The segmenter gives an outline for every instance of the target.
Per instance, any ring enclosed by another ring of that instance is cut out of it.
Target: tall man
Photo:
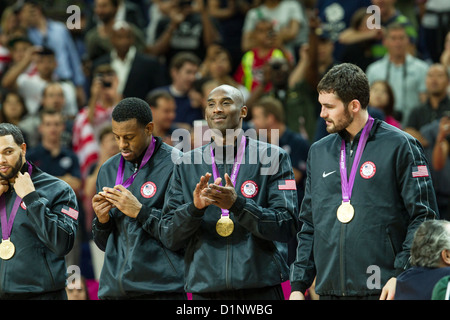
[[[326,122],[327,131],[331,134],[311,146],[307,162],[307,179],[305,193],[300,212],[300,219],[303,224],[298,236],[297,260],[291,265],[291,299],[302,299],[306,290],[316,277],[316,291],[322,299],[356,298],[393,299],[395,287],[394,277],[409,267],[410,248],[415,231],[423,220],[436,218],[438,214],[436,200],[427,162],[420,144],[411,136],[377,119],[370,117],[367,111],[370,89],[366,75],[359,67],[346,63],[334,67],[323,77],[318,86],[319,100],[322,106],[320,115]],[[369,281],[372,274],[378,281]],[[381,287],[389,281],[381,294]]]
[[[185,290],[193,293],[193,299],[284,299],[280,283],[288,277],[287,252],[287,243],[296,232],[297,222],[296,214],[297,198],[294,176],[289,157],[281,148],[246,137],[242,133],[242,122],[248,112],[241,92],[232,86],[221,85],[211,91],[208,97],[205,115],[213,139],[210,143],[184,154],[176,163],[166,196],[160,228],[162,242],[173,250],[185,248],[186,278]],[[215,183],[208,183],[212,176]]]
[[[146,102],[138,98],[126,98],[119,102],[112,112],[112,129],[121,153],[112,157],[101,166],[97,179],[97,193],[91,201],[96,216],[92,227],[94,240],[98,247],[105,252],[105,259],[99,282],[99,298],[106,299],[187,299],[183,289],[183,274],[184,268],[182,256],[163,247],[159,239],[158,225],[164,200],[165,192],[173,170],[172,148],[161,141],[161,138],[152,136],[153,127],[151,110]]]
[[[74,191],[64,182],[55,177],[43,172],[26,160],[26,147],[21,131],[14,125],[3,122],[0,126],[0,209],[2,232],[2,241],[0,245],[0,260],[1,267],[0,276],[3,280],[0,285],[0,299],[68,299],[65,292],[66,272],[66,265],[64,257],[72,248],[77,228],[78,206]]]

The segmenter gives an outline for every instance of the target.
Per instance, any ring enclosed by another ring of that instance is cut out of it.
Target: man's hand
[[[208,182],[211,177],[211,173],[206,173],[205,175],[201,177],[199,183],[197,183],[196,187],[193,193],[193,200],[194,206],[198,209],[203,209],[211,204],[211,202],[204,198],[201,193],[203,189],[207,188],[207,186]]]
[[[201,194],[211,203],[223,209],[230,209],[232,205],[233,205],[237,198],[237,194],[231,179],[227,173],[225,173],[225,177],[226,185],[221,187],[219,184],[220,182],[218,177],[214,184],[210,184],[207,188],[203,189]]]
[[[109,202],[123,213],[128,216],[132,218],[136,218],[140,211],[142,207],[142,205],[136,197],[127,189],[121,185],[117,185],[113,187],[115,188],[103,187],[103,192],[99,192],[99,195],[103,196]]]
[[[107,223],[110,219],[109,212],[113,207],[113,206],[104,196],[99,194],[95,194],[92,199],[92,206],[95,213],[97,217],[99,222],[103,224]]]
[[[391,277],[383,288],[379,299],[382,300],[394,300],[396,285],[396,278],[392,277],[392,279]]]
[[[4,193],[6,193],[7,192],[9,188],[9,184],[8,180],[0,180],[0,196]]]
[[[16,193],[19,197],[23,199],[25,196],[34,191],[35,191],[35,188],[30,176],[28,172],[26,172],[23,174],[19,171],[14,183],[14,189]]]
[[[299,291],[292,291],[290,295],[289,300],[305,300],[305,296]]]

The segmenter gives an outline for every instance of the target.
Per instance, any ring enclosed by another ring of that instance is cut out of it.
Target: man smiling
[[[212,90],[208,97],[205,115],[212,137],[212,142],[183,155],[176,165],[167,192],[160,225],[161,239],[164,244],[173,250],[185,248],[186,280],[186,291],[192,293],[193,299],[283,299],[281,284],[288,277],[287,252],[287,243],[297,231],[296,209],[297,197],[293,172],[288,155],[279,147],[245,137],[241,129],[243,120],[248,113],[241,91],[231,86],[223,85]],[[269,174],[261,174],[268,165],[268,155],[278,161],[278,167]],[[208,183],[212,176],[215,183]],[[200,157],[203,161],[194,161]]]

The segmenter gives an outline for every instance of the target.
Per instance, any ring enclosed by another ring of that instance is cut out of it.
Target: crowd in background
[[[228,84],[241,89],[250,111],[243,128],[268,129],[265,140],[279,145],[290,154],[300,202],[303,196],[307,156],[310,145],[327,134],[324,121],[319,116],[321,107],[318,102],[317,83],[332,66],[342,62],[353,62],[366,72],[371,86],[369,114],[413,135],[420,141],[427,155],[442,219],[450,220],[450,99],[450,2],[446,0],[189,0],[18,0],[5,0],[0,3],[0,121],[16,124],[22,129],[27,143],[27,158],[43,170],[61,178],[75,190],[80,204],[79,233],[76,246],[67,258],[67,265],[79,265],[93,297],[103,257],[92,241],[91,224],[94,215],[90,200],[95,192],[96,175],[101,164],[118,151],[111,128],[111,112],[120,99],[136,96],[149,102],[153,115],[154,133],[167,143],[177,147],[177,140],[172,134],[178,127],[194,132],[197,126],[205,127],[203,108],[210,90],[220,84]],[[80,10],[68,11],[68,5],[75,5]],[[197,146],[193,137],[192,148]]]

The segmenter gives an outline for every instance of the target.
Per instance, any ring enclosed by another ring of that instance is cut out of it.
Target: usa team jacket
[[[216,231],[216,223],[221,216],[221,209],[214,205],[209,205],[205,210],[197,210],[193,204],[193,192],[202,175],[212,172],[210,143],[184,154],[175,168],[168,188],[160,226],[161,239],[166,246],[175,250],[185,247],[186,279],[186,291],[194,293],[209,292],[249,288],[257,288],[275,285],[287,280],[289,271],[287,263],[287,243],[297,232],[297,197],[292,167],[288,156],[281,148],[248,138],[243,162],[240,167],[235,186],[238,198],[230,210],[230,217],[234,222],[234,231],[229,237],[222,237]],[[218,161],[217,166],[224,185],[224,173],[231,175],[233,161]],[[210,183],[215,179],[211,178]]]
[[[406,133],[391,126],[376,118],[357,170],[351,200],[355,213],[353,220],[346,224],[339,222],[336,217],[337,210],[342,201],[341,182],[339,164],[340,147],[343,137],[339,134],[332,134],[313,144],[308,155],[307,166],[307,180],[305,194],[300,211],[300,220],[304,223],[298,236],[297,260],[292,264],[290,277],[292,289],[304,292],[312,283],[317,274],[316,290],[319,295],[360,296],[379,294],[387,281],[409,267],[410,249],[415,230],[424,220],[438,218],[438,211],[432,181],[422,147],[416,139]],[[346,143],[347,172],[349,176],[360,133],[354,140],[353,144]]]
[[[10,238],[15,247],[15,254],[10,260],[0,260],[0,298],[25,298],[36,294],[65,289],[67,270],[64,256],[73,248],[77,228],[78,206],[76,196],[72,188],[65,182],[44,172],[32,165],[31,177],[35,190],[23,198],[15,217]],[[17,194],[11,189],[5,193],[6,199],[6,207],[8,218]],[[22,167],[22,172],[27,172],[28,165],[27,163]]]
[[[140,201],[143,206],[136,219],[127,216],[115,208],[110,211],[110,219],[108,223],[100,224],[96,217],[93,221],[93,234],[94,240],[98,247],[105,252],[105,258],[99,282],[99,298],[122,298],[162,292],[183,292],[183,277],[184,269],[183,256],[164,247],[160,242],[158,230],[158,225],[164,201],[165,192],[173,171],[172,152],[173,148],[162,142],[159,137],[155,137],[156,143],[153,155],[143,168],[138,172],[134,181],[127,189]],[[100,169],[97,178],[97,193],[104,187],[114,187],[121,155],[117,154],[105,162]],[[125,160],[124,173],[124,181],[135,172],[135,165]]]

